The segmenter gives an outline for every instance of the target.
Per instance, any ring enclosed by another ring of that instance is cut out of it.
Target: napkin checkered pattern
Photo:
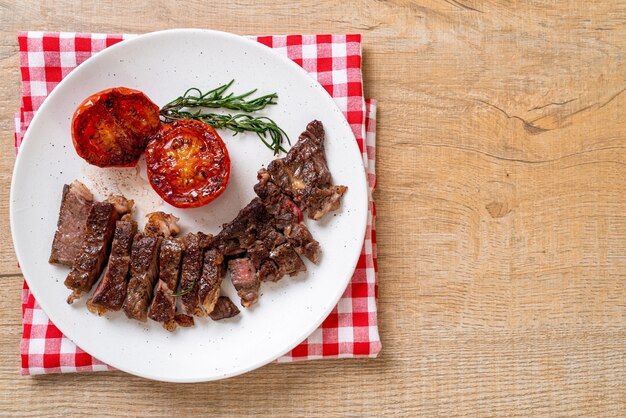
[[[365,100],[363,96],[361,38],[358,34],[348,35],[298,35],[249,37],[288,57],[301,66],[325,88],[343,112],[354,133],[365,164],[369,189],[369,212],[364,245],[351,281],[336,307],[317,330],[290,352],[279,358],[277,362],[330,358],[376,357],[381,348],[377,324],[377,269],[376,258],[375,209],[372,193],[376,184],[375,167],[376,100]],[[15,147],[18,151],[26,130],[35,113],[55,86],[77,66],[94,54],[133,35],[84,34],[76,33],[22,32],[18,35],[22,84],[21,110],[15,121]],[[84,352],[58,330],[40,307],[24,281],[22,296],[23,335],[20,347],[23,375],[72,372],[113,370],[112,368]]]

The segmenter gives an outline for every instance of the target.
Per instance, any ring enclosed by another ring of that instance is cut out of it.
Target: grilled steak
[[[287,240],[283,234],[275,230],[271,230],[262,239],[264,246],[269,250],[273,249],[282,244],[286,242]]]
[[[147,235],[143,233],[138,233],[135,237],[132,247],[130,259],[130,279],[128,285],[126,298],[123,306],[125,314],[128,318],[142,321],[146,321],[148,305],[151,299],[158,272],[158,259],[159,247],[162,237]]]
[[[193,327],[194,325],[194,320],[193,316],[191,316],[183,314],[176,314],[174,319],[176,324],[177,324],[182,327]]]
[[[247,308],[254,304],[258,300],[260,283],[258,276],[256,274],[256,270],[250,259],[245,257],[228,261],[228,268],[230,272],[232,282],[240,297],[242,305]]]
[[[227,224],[225,224],[220,232],[215,238],[216,243],[223,249],[224,255],[230,256],[243,253],[261,236],[266,235],[269,231],[273,230],[273,218],[266,208],[261,199],[255,198],[238,213],[234,220]]]
[[[246,251],[246,257],[249,258],[256,272],[257,277],[259,281],[278,281],[285,273],[280,272],[275,262],[270,259],[270,251],[263,241],[257,241]],[[278,234],[281,238],[282,243],[286,242],[285,238],[280,234]],[[268,247],[274,249],[271,245]]]
[[[344,186],[334,186],[327,164],[324,145],[325,133],[321,122],[315,120],[307,125],[306,129],[300,136],[298,141],[290,150],[284,158],[273,160],[267,168],[259,171],[258,176],[260,183],[272,182],[285,194],[289,196],[310,219],[318,220],[328,212],[338,209],[340,205],[340,199],[348,188]]]
[[[148,317],[157,322],[161,322],[166,329],[172,331],[175,327],[174,319],[176,312],[176,298],[174,295],[178,281],[178,277],[183,251],[183,246],[179,239],[167,238],[162,241],[160,249],[159,260],[159,279],[156,289],[154,298],[148,311]]]
[[[180,276],[179,291],[182,294],[181,299],[181,305],[183,313],[187,315],[203,316],[202,310],[198,305],[198,287],[199,279],[201,274],[203,258],[203,252],[211,238],[211,237],[200,232],[196,234],[190,233],[184,237],[185,252],[183,256]]]
[[[214,244],[223,251],[226,256],[235,258],[228,263],[233,283],[241,298],[244,308],[251,305],[258,299],[258,289],[260,281],[277,281],[287,274],[293,276],[307,269],[298,254],[303,254],[316,263],[319,258],[319,244],[312,237],[302,219],[301,213],[295,204],[272,183],[263,186],[263,192],[240,211],[234,220],[224,226],[221,232],[215,237]],[[232,271],[235,267],[239,271]]]
[[[159,212],[147,215],[148,219],[143,233],[136,234],[132,247],[130,261],[130,277],[126,299],[124,303],[124,311],[128,318],[145,321],[147,317],[147,311],[153,295],[153,291],[158,276],[159,260],[159,249],[163,236],[168,237],[172,233],[177,233],[179,229],[176,223],[178,218]]]
[[[256,270],[258,270],[264,261],[269,258],[270,254],[269,250],[266,248],[265,244],[261,241],[257,241],[248,248],[246,256],[249,258]]]
[[[54,237],[49,262],[52,263],[72,266],[73,262],[80,251],[83,241],[86,221],[94,201],[92,193],[88,190],[86,186],[80,182],[75,180],[69,185],[64,185],[62,198],[59,216],[57,224],[57,230]]]
[[[259,177],[260,182],[255,185],[255,191],[262,200],[267,210],[274,218],[274,223],[276,230],[280,231],[289,241],[292,247],[300,254],[306,257],[315,264],[319,261],[320,249],[319,243],[312,236],[310,232],[304,223],[302,213],[293,201],[286,195],[273,183],[269,180],[269,176],[260,172]],[[273,246],[267,245],[270,250],[281,244],[281,242]]]
[[[312,236],[310,232],[304,223],[301,222],[294,225],[284,232],[289,241],[290,244],[295,250],[299,254],[303,255],[312,262],[317,264],[318,263],[321,250],[319,244]]]
[[[307,227],[302,221],[300,211],[290,199],[280,193],[264,200],[256,197],[245,207],[240,211],[235,219],[224,226],[221,232],[216,236],[215,241],[227,256],[239,255],[248,252],[259,252],[259,244],[263,244],[268,252],[288,241],[297,252],[306,256],[313,262],[317,262],[319,258],[320,247],[318,242],[314,240]],[[249,254],[254,260],[261,256]],[[256,268],[260,263],[255,263]]]
[[[137,223],[132,219],[130,214],[125,214],[121,220],[117,221],[108,264],[103,278],[96,288],[93,295],[87,302],[87,306],[90,311],[99,315],[104,314],[107,310],[116,311],[121,309],[126,295],[131,247],[133,238],[137,232]]]
[[[178,278],[182,256],[184,249],[184,247],[180,239],[176,238],[167,238],[163,240],[161,247],[159,262],[159,279],[164,282],[169,289],[173,292],[175,292],[178,282]]]
[[[230,318],[235,316],[239,314],[240,312],[236,305],[226,296],[221,296],[216,300],[215,307],[209,315],[214,321]]]
[[[232,221],[224,225],[216,237],[199,232],[187,234],[183,239],[169,238],[179,233],[176,217],[162,212],[149,214],[143,233],[136,233],[137,225],[129,215],[119,218],[131,210],[133,203],[120,196],[113,196],[101,203],[93,203],[93,197],[87,188],[77,181],[64,188],[60,214],[50,258],[50,263],[71,264],[72,268],[64,284],[73,291],[68,303],[90,290],[102,271],[109,250],[112,254],[105,276],[88,302],[89,311],[99,314],[122,307],[129,318],[144,321],[149,317],[171,331],[177,326],[194,326],[194,316],[208,316],[217,321],[239,314],[239,308],[227,297],[219,296],[226,265],[243,306],[248,308],[258,301],[261,281],[277,281],[286,275],[294,276],[306,270],[301,255],[316,263],[320,260],[320,246],[303,221],[304,213],[311,219],[318,220],[329,212],[338,209],[347,187],[333,185],[325,154],[325,134],[321,122],[313,120],[284,158],[273,160],[266,169],[259,170],[254,191],[258,196],[242,209]],[[177,312],[177,296],[181,297],[181,313]]]
[[[222,280],[225,274],[224,257],[218,248],[210,248],[205,251],[201,277],[200,275],[198,286],[198,298],[199,304],[207,315],[211,314],[219,297]]]
[[[291,276],[295,276],[301,272],[306,271],[306,267],[298,255],[288,242],[278,247],[277,247],[270,252],[270,258],[278,267],[278,272],[276,276],[279,278],[287,274]]]
[[[89,291],[102,272],[109,253],[117,220],[124,214],[130,212],[134,203],[120,196],[112,196],[104,202],[97,202],[93,204],[86,222],[85,233],[81,249],[73,263],[72,268],[64,283],[70,289],[74,291],[68,298],[66,302],[71,303],[83,293]]]
[[[257,270],[257,274],[259,281],[278,281],[282,276],[281,272],[279,272],[278,266],[272,259],[267,259],[262,262],[260,266]]]
[[[317,264],[321,250],[318,242],[312,236],[308,228],[303,221],[302,213],[290,198],[283,197],[280,204],[278,213],[276,215],[276,221],[277,229],[281,231],[288,240],[292,247],[300,254],[308,258],[312,262]]]
[[[176,298],[173,293],[163,281],[159,280],[157,284],[154,297],[148,310],[148,317],[153,320],[162,324],[165,329],[169,331],[174,331],[176,327],[176,323],[174,319],[176,314]]]

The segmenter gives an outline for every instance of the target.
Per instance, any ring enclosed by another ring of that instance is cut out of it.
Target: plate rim
[[[326,97],[339,112],[348,128],[352,139],[352,145],[354,152],[358,152],[360,165],[363,169],[358,176],[361,183],[364,187],[363,201],[359,204],[366,208],[363,212],[362,219],[358,221],[359,227],[356,249],[349,271],[355,271],[363,246],[367,225],[369,192],[367,184],[364,163],[352,129],[330,94],[322,87],[320,83],[305,70],[286,56],[278,53],[271,48],[252,39],[232,33],[208,29],[190,28],[177,28],[150,32],[133,37],[106,48],[90,57],[71,71],[47,96],[35,114],[29,125],[36,123],[41,117],[53,97],[61,93],[59,87],[68,83],[80,73],[79,69],[86,63],[112,53],[130,43],[141,42],[146,39],[183,33],[192,34],[208,35],[225,38],[244,43],[265,53],[270,53],[292,69],[305,75],[315,84],[315,88]],[[327,300],[332,301],[319,319],[313,322],[313,326],[294,338],[294,342],[278,354],[256,361],[250,366],[238,369],[232,372],[214,376],[192,378],[164,376],[157,373],[153,374],[138,372],[109,359],[105,363],[117,369],[133,375],[148,379],[167,382],[183,383],[202,382],[220,380],[240,375],[264,366],[282,356],[300,344],[318,328],[336,306],[352,278],[352,273],[345,280],[345,285],[340,287],[341,291]],[[62,327],[53,322],[46,309],[48,302],[40,303],[47,298],[38,298],[39,291],[30,284],[28,277],[28,264],[20,262],[23,258],[17,244],[16,227],[16,206],[14,192],[17,180],[17,174],[27,158],[24,152],[18,152],[16,158],[13,170],[10,188],[10,206],[9,210],[11,234],[15,253],[24,279],[29,285],[29,289],[49,319],[68,339],[73,340]],[[27,130],[24,135],[23,141],[25,145],[29,143],[29,139],[31,130]],[[90,352],[81,347],[79,347],[95,358]]]

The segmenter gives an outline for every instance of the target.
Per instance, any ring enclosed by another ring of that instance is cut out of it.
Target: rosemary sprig
[[[240,95],[235,96],[232,92],[224,97],[225,92],[232,86],[235,80],[233,79],[228,83],[204,93],[199,89],[195,87],[190,88],[182,95],[164,106],[161,110],[161,112],[179,111],[185,108],[221,108],[249,113],[261,110],[267,106],[277,104],[276,100],[278,97],[277,93],[273,93],[248,100],[246,99],[256,92],[256,89],[252,90]]]
[[[181,96],[162,107],[160,111],[162,123],[170,123],[177,120],[190,119],[200,120],[218,129],[228,129],[234,131],[235,135],[241,132],[255,132],[262,142],[277,155],[281,151],[286,152],[282,145],[284,137],[290,145],[289,136],[271,119],[265,116],[255,117],[244,113],[232,114],[220,114],[207,112],[203,109],[221,108],[249,113],[264,109],[266,106],[277,104],[278,95],[273,93],[252,99],[248,98],[257,91],[255,89],[240,95],[229,94],[225,95],[226,91],[232,86],[235,80],[231,80],[230,82],[205,93],[195,87],[189,89]]]
[[[173,295],[171,296],[178,297],[182,296],[192,291],[194,288],[196,282],[195,279],[194,279],[190,286],[185,289],[179,291],[171,294]]]
[[[181,110],[166,113],[161,110],[161,118],[164,123],[170,123],[177,120],[192,119],[200,120],[212,126],[216,129],[228,129],[234,131],[235,135],[242,132],[255,132],[262,142],[277,155],[281,152],[286,152],[282,145],[283,137],[291,144],[288,136],[271,118],[263,116],[257,118],[247,114],[226,114],[204,113],[200,110],[192,112]]]

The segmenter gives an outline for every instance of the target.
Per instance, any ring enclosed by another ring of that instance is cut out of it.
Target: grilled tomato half
[[[179,208],[192,208],[202,206],[207,204],[219,196],[226,188],[230,174],[230,160],[227,148],[215,129],[201,121],[193,120],[180,120],[169,124],[165,124],[149,143],[146,149],[146,161],[148,178],[154,190],[168,203]]]
[[[71,124],[72,140],[77,153],[89,163],[101,167],[122,167],[135,165],[150,139],[160,128],[159,107],[140,91],[122,87],[118,87],[101,91],[90,96],[75,111]]]

